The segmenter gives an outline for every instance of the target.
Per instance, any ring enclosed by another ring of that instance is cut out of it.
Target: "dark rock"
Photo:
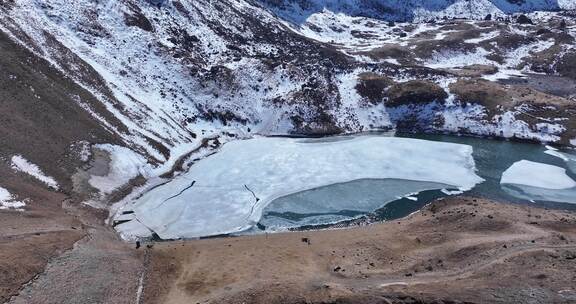
[[[522,24],[533,24],[533,21],[527,16],[523,14],[522,13],[516,20],[517,23]]]
[[[386,96],[385,92],[387,88],[394,84],[393,80],[385,76],[380,75],[373,73],[363,73],[359,75],[358,85],[357,83],[356,89],[359,95],[365,98],[370,102],[375,104],[382,101]]]
[[[562,57],[555,66],[556,71],[561,75],[565,77],[570,77],[568,78],[576,79],[576,52],[567,52],[567,53],[562,56]]]
[[[131,14],[124,13],[124,21],[127,26],[134,26],[138,27],[143,30],[149,32],[154,32],[154,28],[151,22],[138,10],[139,11],[135,11]]]
[[[151,4],[156,6],[160,8],[164,3],[165,5],[166,0],[148,0]]]

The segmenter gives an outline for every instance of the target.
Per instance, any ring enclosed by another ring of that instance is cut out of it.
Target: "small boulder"
[[[522,24],[533,24],[533,21],[527,16],[523,14],[519,16],[518,16],[516,20],[517,23]]]

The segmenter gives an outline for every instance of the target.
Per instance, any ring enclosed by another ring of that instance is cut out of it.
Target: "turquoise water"
[[[263,216],[258,226],[261,230],[273,230],[302,227],[324,226],[334,223],[368,215],[379,220],[389,220],[403,217],[420,209],[431,201],[449,195],[439,190],[450,186],[430,183],[401,180],[359,180],[305,191],[277,199],[264,209]],[[471,145],[474,150],[473,156],[475,160],[478,175],[486,180],[463,195],[487,198],[505,203],[526,204],[550,208],[576,210],[576,204],[546,201],[537,196],[531,196],[514,186],[501,186],[500,181],[503,172],[517,161],[526,160],[553,165],[565,168],[569,176],[576,180],[573,163],[568,163],[561,159],[544,153],[548,149],[543,145],[539,144],[456,136],[438,135],[397,134],[394,136]],[[351,137],[332,137],[313,141],[324,141],[345,140]],[[570,192],[558,193],[557,197],[561,202],[563,197],[568,201]],[[576,151],[567,149],[561,152],[576,155]],[[410,193],[415,193],[408,198],[402,197]],[[380,136],[390,136],[388,133]],[[313,212],[320,209],[323,212]]]
[[[438,141],[458,143],[470,145],[474,148],[473,156],[475,160],[477,170],[477,174],[487,181],[478,185],[466,194],[507,202],[526,204],[534,204],[545,207],[576,210],[575,204],[540,201],[532,202],[526,199],[519,198],[511,195],[501,187],[500,182],[502,173],[516,162],[522,160],[526,160],[558,166],[566,169],[567,173],[571,178],[576,180],[576,173],[569,166],[566,162],[559,158],[544,153],[547,149],[544,145],[539,144],[477,138],[436,135],[398,135],[396,136],[415,138]],[[571,154],[576,154],[574,150],[564,150],[563,152]]]

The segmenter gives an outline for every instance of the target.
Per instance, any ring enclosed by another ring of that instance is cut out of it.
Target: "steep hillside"
[[[539,9],[554,10],[571,6],[568,2],[544,1],[486,1],[482,2],[442,1],[263,1],[229,0],[207,1],[150,1],[138,0],[108,1],[19,0],[2,2],[0,8],[0,27],[4,44],[13,45],[6,49],[4,108],[16,119],[3,121],[4,138],[12,138],[0,151],[6,160],[20,154],[55,178],[67,189],[89,197],[98,192],[109,194],[123,184],[140,176],[147,179],[171,172],[174,166],[180,166],[184,157],[211,138],[220,137],[219,142],[255,134],[292,134],[321,135],[382,129],[447,132],[529,139],[568,144],[574,139],[574,68],[576,26],[567,12],[534,13],[505,23],[497,21],[446,21],[431,23],[389,23],[386,19],[409,20],[423,10],[454,16],[483,17],[488,11],[470,15],[471,7],[487,5],[504,13]],[[68,151],[91,148],[95,154],[83,161],[102,155],[111,161],[127,157],[133,160],[121,175],[113,165],[100,173],[90,165],[84,167],[79,153],[74,159]],[[561,93],[534,84],[530,72],[555,76],[543,82],[563,81],[569,88]],[[90,178],[101,173],[113,181],[103,186]],[[307,18],[299,24],[294,23],[292,10]],[[47,108],[32,106],[35,98],[44,102]],[[47,147],[40,156],[35,154],[40,145]],[[309,16],[321,8],[332,9]],[[74,175],[73,185],[64,177]],[[54,158],[64,165],[54,166]]]
[[[52,258],[74,247],[62,261],[84,261],[70,268],[64,263],[55,266],[49,274],[65,281],[73,274],[81,275],[100,302],[124,303],[122,292],[108,293],[115,281],[91,274],[94,269],[104,269],[131,282],[125,286],[129,293],[136,293],[141,255],[118,241],[107,220],[122,204],[165,182],[200,158],[215,152],[224,142],[261,135],[300,135],[315,136],[383,130],[445,133],[535,141],[576,147],[576,12],[576,2],[569,0],[406,0],[100,0],[0,0],[0,223],[0,302],[7,300],[24,284],[34,278]]]
[[[0,150],[5,160],[20,154],[57,179],[65,188],[89,197],[98,192],[109,194],[123,184],[138,177],[150,178],[171,172],[174,166],[181,166],[183,158],[211,138],[220,137],[220,141],[257,134],[292,134],[321,135],[382,129],[447,132],[529,139],[568,144],[574,139],[574,77],[576,26],[567,12],[534,13],[505,23],[497,21],[446,21],[431,23],[389,23],[386,19],[401,20],[416,19],[416,13],[424,10],[455,17],[483,17],[495,7],[504,13],[540,9],[553,10],[570,7],[571,2],[541,1],[486,1],[482,2],[442,1],[383,2],[375,1],[255,1],[237,0],[199,1],[150,1],[138,0],[107,1],[19,0],[0,3],[0,30],[5,44],[20,45],[22,59],[7,59],[4,106],[17,120],[4,121],[3,132],[13,140]],[[62,157],[75,147],[91,147],[96,151],[91,160],[101,154],[111,161],[128,156],[133,160],[121,175],[113,166],[101,172],[82,165],[82,158]],[[529,81],[536,72],[558,77],[544,81],[563,81],[569,88],[559,94]],[[114,183],[103,185],[89,179],[96,174],[104,174]],[[50,108],[24,106],[34,98],[46,101]],[[48,138],[50,148],[37,157],[32,147],[43,145]],[[490,10],[470,15],[471,8],[490,4]],[[28,72],[23,72],[22,60],[27,57],[32,61]],[[292,12],[306,18],[297,25]],[[64,177],[75,173],[73,186]],[[20,85],[10,85],[10,79],[20,78]],[[333,10],[310,15],[322,7]],[[54,168],[53,158],[66,165]],[[528,79],[528,85],[518,81]]]

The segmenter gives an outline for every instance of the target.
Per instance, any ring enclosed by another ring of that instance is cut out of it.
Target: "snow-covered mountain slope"
[[[176,1],[118,0],[114,1],[0,0],[0,42],[10,46],[4,50],[26,54],[8,62],[4,76],[8,94],[2,102],[11,107],[15,119],[1,121],[5,134],[33,134],[3,143],[0,153],[5,160],[19,154],[54,178],[64,191],[102,192],[110,196],[123,183],[169,175],[174,168],[179,169],[191,155],[229,140],[260,134],[294,134],[319,135],[385,129],[458,133],[536,140],[569,144],[576,136],[574,98],[576,54],[575,50],[576,24],[568,12],[530,13],[531,24],[513,18],[507,23],[496,21],[440,20],[434,23],[389,23],[383,15],[374,15],[377,6],[398,21],[414,14],[415,8],[429,10],[423,15],[446,12],[466,4],[489,4],[503,12],[528,11],[535,9],[555,10],[569,7],[571,2],[533,1],[468,1],[323,1],[184,0]],[[563,91],[536,79],[534,72],[566,84]],[[92,162],[101,158],[112,164],[101,171]],[[320,6],[335,9],[308,16],[301,8],[314,13]],[[294,11],[306,17],[304,24],[295,24]],[[114,164],[117,159],[129,159],[128,164]],[[394,10],[387,10],[381,3],[394,4]],[[51,146],[44,153],[36,153],[43,145]],[[36,98],[43,107],[35,106]],[[117,181],[114,185],[100,182]]]
[[[568,0],[445,0],[257,0],[280,16],[292,22],[299,24],[305,23],[311,15],[328,11],[338,14],[343,14],[351,16],[368,17],[390,21],[419,21],[432,20],[440,18],[457,18],[484,19],[487,15],[502,16],[518,13],[526,13],[536,11],[552,11],[576,9],[576,2]]]

